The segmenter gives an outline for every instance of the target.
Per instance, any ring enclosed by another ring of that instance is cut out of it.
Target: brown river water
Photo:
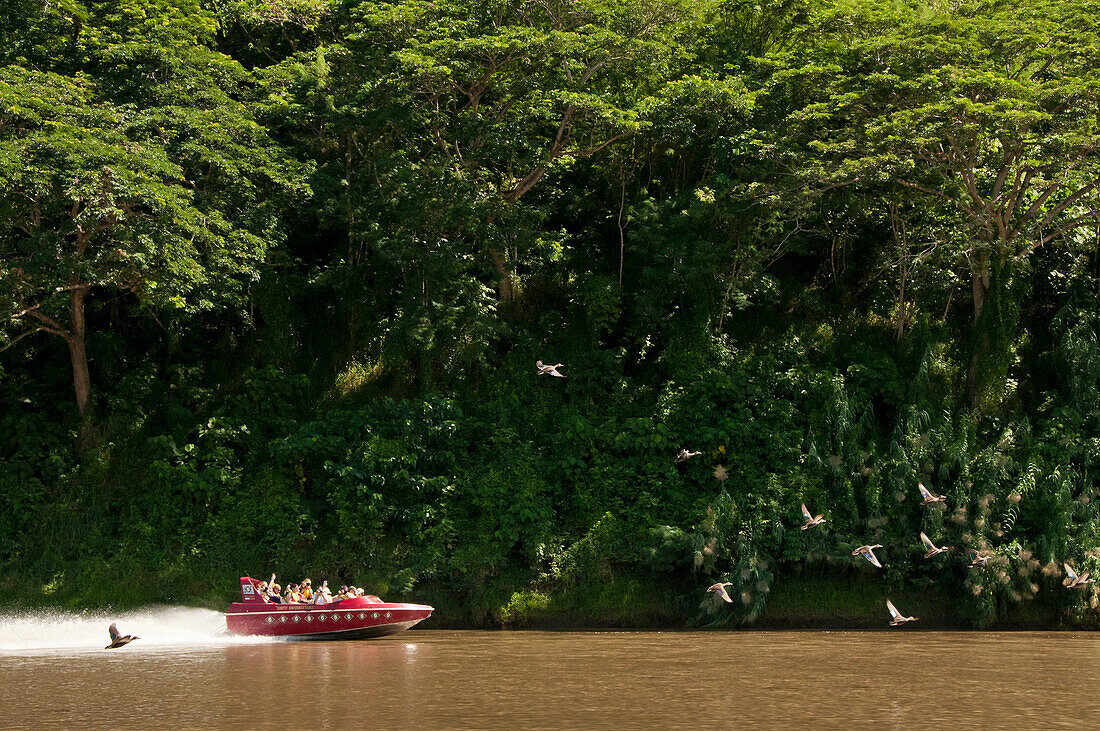
[[[615,632],[519,632],[412,630],[382,639],[340,642],[271,642],[219,636],[217,613],[195,609],[163,609],[120,615],[0,615],[0,728],[149,729],[274,728],[330,729],[639,728],[1100,728],[1100,633],[1022,633],[922,632],[913,627],[870,632],[785,631]],[[117,619],[122,632],[140,634],[143,640],[106,652],[108,619]]]

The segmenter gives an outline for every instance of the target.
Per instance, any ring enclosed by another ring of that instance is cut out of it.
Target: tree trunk
[[[988,257],[983,257],[980,263],[981,270],[972,271],[973,322],[977,323],[979,319],[987,297],[990,283],[990,275],[988,269]]]
[[[980,319],[989,293],[990,281],[989,255],[984,253],[979,259],[977,265],[972,270],[973,330],[974,334],[971,359],[967,372],[967,395],[972,408],[978,409],[980,400],[979,368],[983,359],[988,355],[990,346],[989,334]]]
[[[515,293],[511,274],[507,269],[505,265],[505,255],[499,249],[489,249],[495,269],[501,277],[498,283],[498,296],[500,301],[505,302],[512,300]]]
[[[898,307],[896,333],[896,341],[900,343],[903,337],[906,323],[906,313],[907,303],[905,297],[909,264],[907,235],[904,221],[898,216],[896,203],[891,203],[890,208],[890,215],[894,238],[898,251],[899,270],[898,293]]]
[[[78,411],[81,417],[86,417],[90,396],[90,377],[85,344],[85,320],[84,316],[85,300],[88,291],[87,287],[72,290],[71,299],[71,323],[65,338],[69,348],[73,374],[73,381]]]

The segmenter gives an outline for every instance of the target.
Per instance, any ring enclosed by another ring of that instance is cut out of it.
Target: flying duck
[[[934,544],[923,531],[920,534],[920,538],[927,551],[924,556],[925,559],[930,558],[945,552],[949,549],[945,547],[936,547]]]
[[[911,616],[904,616],[900,613],[889,599],[887,599],[886,604],[892,618],[889,626],[898,626],[907,622],[915,621],[919,618]]]
[[[990,555],[983,554],[976,550],[970,548],[970,554],[971,560],[968,567],[985,567],[990,559]]]
[[[1079,575],[1076,573],[1068,563],[1064,563],[1063,566],[1066,572],[1069,583],[1066,585],[1070,588],[1083,588],[1090,583],[1095,583],[1095,580],[1089,578],[1089,572],[1085,572]]]
[[[546,365],[540,360],[536,361],[537,374],[538,376],[548,375],[560,378],[565,378],[566,376],[556,370],[564,366],[560,363],[555,365]]]
[[[884,547],[880,544],[875,544],[873,545],[864,545],[859,547],[852,551],[852,556],[862,556],[873,565],[879,568],[883,567],[873,552],[873,548],[879,548]]]
[[[695,456],[701,455],[703,453],[699,451],[690,451],[683,447],[676,455],[676,463],[682,463]]]
[[[721,583],[716,583],[707,588],[707,592],[712,592],[717,593],[726,603],[733,603],[733,601],[730,597],[724,587],[731,585],[731,582],[719,582]]]
[[[805,524],[801,528],[803,531],[821,524],[825,522],[825,519],[822,513],[813,517],[807,508],[804,503],[800,506],[805,520]]]
[[[111,644],[105,647],[105,649],[111,649],[121,647],[136,639],[141,639],[137,636],[127,635],[121,635],[118,630],[116,624],[112,623],[109,628],[109,634],[111,638]]]
[[[933,495],[922,483],[918,482],[918,488],[923,498],[921,505],[926,506],[936,502],[946,502],[946,496],[942,495]]]

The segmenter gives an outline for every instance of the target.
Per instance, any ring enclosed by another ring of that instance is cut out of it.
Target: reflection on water
[[[138,643],[110,652],[50,650],[0,651],[0,727],[39,728],[55,724],[83,728],[222,728],[238,725],[319,728],[446,728],[527,727],[614,728],[653,726],[692,728],[810,727],[814,728],[1013,727],[1020,728],[1081,727],[1100,716],[1100,635],[1055,633],[827,632],[628,632],[618,633],[454,632],[417,630],[369,641],[208,645],[194,648]]]

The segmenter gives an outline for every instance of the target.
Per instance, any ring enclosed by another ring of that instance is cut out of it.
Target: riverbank
[[[718,604],[700,589],[699,596],[685,597],[634,581],[574,589],[550,596],[532,591],[515,593],[494,618],[496,626],[520,629],[672,628],[683,629],[809,629],[828,630],[877,629],[888,626],[889,618],[885,603],[889,597],[905,614],[918,617],[920,629],[1047,630],[1100,629],[1097,612],[1040,598],[1003,607],[1000,613],[985,624],[975,623],[966,600],[932,589],[889,590],[883,583],[850,577],[797,577],[777,582],[760,615],[752,617],[739,605],[736,593],[733,605]],[[437,620],[440,627],[459,628],[471,626],[463,621],[453,622],[445,613]]]
[[[842,630],[879,629],[889,625],[885,600],[890,597],[902,612],[919,617],[919,629],[1048,630],[1100,630],[1100,612],[1081,605],[1078,596],[1061,586],[1031,600],[997,605],[997,615],[981,625],[972,620],[973,608],[967,598],[928,588],[890,589],[885,583],[866,576],[794,576],[776,581],[757,617],[751,617],[734,591],[734,604],[719,602],[701,586],[695,594],[686,594],[669,584],[637,577],[620,577],[604,582],[557,587],[551,590],[525,589],[513,591],[493,586],[476,597],[463,597],[428,583],[407,594],[384,593],[387,600],[429,603],[437,610],[421,628],[453,630],[482,629],[596,630],[617,629],[797,629]],[[236,592],[213,591],[184,598],[151,596],[132,586],[101,602],[99,591],[86,595],[51,592],[51,587],[17,586],[9,578],[0,583],[4,588],[0,611],[28,609],[103,609],[126,610],[165,602],[222,611],[236,598]]]

